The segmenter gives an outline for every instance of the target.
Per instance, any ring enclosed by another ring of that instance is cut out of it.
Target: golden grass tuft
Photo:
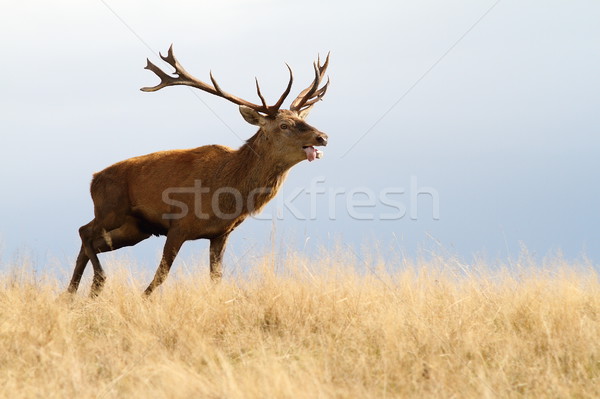
[[[349,260],[336,260],[332,254],[316,264],[296,255],[276,262],[271,256],[261,260],[247,277],[228,278],[215,287],[207,280],[208,270],[173,276],[147,301],[140,295],[145,283],[112,266],[106,268],[110,280],[100,297],[92,301],[85,296],[89,288],[85,281],[76,297],[60,296],[63,287],[55,278],[37,277],[30,272],[6,273],[0,281],[0,396],[15,398],[53,397],[106,398],[137,397],[168,398],[380,398],[390,397],[531,398],[600,398],[600,283],[594,269],[549,262],[548,267],[514,266],[510,272],[488,269],[484,266],[461,266],[453,260],[440,258],[404,264],[394,273],[374,261],[371,271]]]

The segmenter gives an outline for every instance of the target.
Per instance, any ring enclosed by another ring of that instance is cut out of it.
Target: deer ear
[[[257,126],[261,125],[264,118],[263,116],[253,109],[243,105],[240,105],[239,110],[245,120],[249,123],[253,125],[257,125]]]
[[[312,105],[308,107],[301,110],[297,112],[299,118],[304,119],[307,117],[310,112],[312,108]]]

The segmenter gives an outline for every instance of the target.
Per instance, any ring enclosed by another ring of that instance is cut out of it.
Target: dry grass
[[[361,265],[329,256],[315,264],[296,256],[277,263],[278,272],[274,274],[274,260],[267,257],[245,278],[230,278],[212,287],[204,269],[195,274],[172,276],[149,301],[139,295],[147,280],[139,281],[108,266],[109,284],[98,300],[90,300],[81,293],[71,299],[58,296],[63,287],[53,278],[37,278],[29,272],[7,273],[0,282],[0,396],[14,398],[56,397],[251,398],[338,398],[435,397],[445,398],[526,397],[545,398],[600,397],[600,283],[594,269],[550,262],[547,266],[517,265],[510,272],[492,271],[481,265],[467,269],[452,259],[439,258],[402,265],[396,273],[385,272],[380,263],[372,262],[377,272],[360,273]]]

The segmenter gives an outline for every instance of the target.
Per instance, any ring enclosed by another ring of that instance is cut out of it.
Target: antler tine
[[[320,56],[318,56],[317,60],[313,65],[315,72],[315,77],[311,85],[302,91],[292,103],[290,107],[290,110],[298,112],[311,106],[321,99],[324,95],[329,84],[329,77],[326,84],[319,90],[319,86],[326,71],[328,66],[330,53],[328,52],[325,62],[321,65],[320,60]]]
[[[315,92],[312,99],[311,100],[307,100],[302,107],[302,109],[305,109],[313,105],[319,101],[321,101],[325,94],[329,85],[330,81],[329,76],[328,79],[325,85]]]
[[[261,98],[262,105],[257,105],[249,102],[238,97],[228,93],[222,90],[216,81],[211,70],[210,74],[210,78],[218,95],[236,104],[246,106],[256,110],[256,111],[271,115],[276,113],[279,107],[275,108],[275,106],[271,107],[267,105],[265,99],[260,91],[260,87],[257,85],[257,90],[260,100]],[[256,81],[258,85],[258,81],[256,80]]]
[[[213,75],[212,71],[209,71],[209,76],[213,84],[214,88],[218,95],[223,96],[225,96],[229,93],[224,92],[220,87],[216,81],[216,80]]]
[[[153,92],[168,86],[177,85],[188,85],[208,92],[215,95],[219,94],[214,88],[199,80],[190,74],[180,65],[173,52],[173,44],[169,48],[167,56],[162,55],[162,53],[158,53],[161,58],[175,69],[174,76],[169,75],[147,59],[147,66],[144,68],[151,70],[162,80],[157,86],[140,88],[142,91],[149,92]]]
[[[255,77],[255,81],[256,85],[257,93],[264,107],[268,107],[264,98],[261,92],[258,79],[259,78]]]
[[[173,50],[173,44],[171,44],[168,50],[167,56],[163,56],[159,51],[159,57],[168,63],[178,71],[180,68],[182,69],[174,55]]]
[[[273,107],[277,111],[281,106],[289,94],[290,93],[293,82],[293,73],[291,67],[286,63],[287,69],[288,67],[290,77],[289,80],[288,84],[285,90],[277,102]]]
[[[146,92],[151,92],[156,91],[160,89],[169,85],[173,78],[167,74],[155,65],[147,58],[147,64],[144,69],[150,70],[156,74],[162,81],[157,85],[152,87],[144,87],[139,90]]]
[[[168,74],[148,60],[145,68],[155,73],[160,79],[160,83],[156,86],[140,88],[142,91],[149,92],[156,91],[168,86],[179,85],[184,85],[191,86],[226,99],[238,105],[243,105],[265,114],[272,115],[276,114],[286,97],[290,93],[293,78],[291,68],[288,67],[290,74],[290,80],[286,89],[276,104],[272,106],[268,106],[261,92],[258,84],[258,80],[256,81],[258,97],[261,99],[262,105],[255,104],[223,91],[216,81],[211,71],[210,78],[213,86],[210,85],[194,77],[185,70],[174,56],[173,45],[171,45],[166,56],[159,54],[161,58],[175,69],[174,76]]]

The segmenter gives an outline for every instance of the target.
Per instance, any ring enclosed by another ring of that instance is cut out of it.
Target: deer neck
[[[240,148],[232,154],[232,160],[228,164],[231,168],[229,172],[232,185],[238,188],[243,196],[255,195],[256,205],[259,209],[275,196],[293,164],[286,163],[283,159],[279,158],[272,142],[260,130]]]

